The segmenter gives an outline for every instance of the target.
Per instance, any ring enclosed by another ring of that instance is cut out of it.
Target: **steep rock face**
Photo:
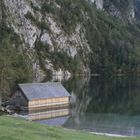
[[[117,49],[119,45],[121,49],[133,44],[133,40],[127,44],[122,42],[125,40],[130,40],[129,36],[124,36],[131,34],[131,36],[135,36],[125,29],[127,33],[124,35],[122,31],[125,27],[125,23],[123,23],[119,20],[115,21],[112,16],[116,17],[124,21],[133,21],[134,17],[135,17],[133,0],[122,0],[118,1],[114,0],[79,0],[75,1],[61,0],[57,1],[57,0],[50,1],[42,0],[41,1],[35,0],[1,0],[0,7],[4,7],[3,12],[0,9],[0,16],[2,20],[2,13],[4,13],[5,18],[4,21],[7,26],[13,29],[16,34],[20,37],[24,44],[22,48],[29,56],[32,61],[36,81],[40,81],[44,76],[52,74],[57,75],[66,75],[70,76],[72,73],[77,74],[90,73],[92,68],[92,73],[98,73],[103,70],[108,72],[108,67],[110,64],[115,72],[122,71],[120,67],[122,66],[123,61],[131,57],[123,58],[124,60],[118,63],[119,53]],[[112,54],[114,47],[118,52],[118,53]],[[95,4],[96,6],[99,10],[95,9]],[[110,44],[110,50],[107,49]],[[115,69],[113,65],[117,65]],[[125,67],[123,65],[122,69]]]
[[[10,17],[6,19],[10,26],[11,25],[14,29],[14,31],[20,35],[21,36],[22,36],[26,43],[28,43],[31,48],[35,47],[34,46],[34,43],[37,37],[37,36],[40,32],[38,28],[34,25],[30,22],[32,21],[26,19],[25,15],[29,12],[33,13],[34,15],[34,13],[29,4],[30,4],[29,1],[23,0],[12,0],[14,1],[5,0],[4,2],[7,9],[8,9],[7,12],[7,16]]]
[[[98,9],[102,10],[103,8],[104,0],[91,0],[91,2],[95,3],[95,4],[97,8]]]
[[[98,9],[106,11],[111,15],[115,17],[122,19],[120,20],[128,21],[132,21],[135,17],[134,2],[134,0],[126,0],[128,1],[124,0],[117,1],[115,0],[91,0],[91,2],[93,2],[96,6]]]
[[[135,10],[135,15],[138,20],[140,20],[140,0],[134,0]]]
[[[125,21],[132,21],[135,17],[134,4],[134,0],[129,0],[125,1],[127,0],[123,0],[117,1],[113,0],[107,1],[109,0],[105,0],[104,3],[104,9],[113,16],[117,17]]]
[[[47,48],[48,49],[48,53],[53,54],[53,52],[60,53],[58,52],[62,52],[67,55],[65,56],[69,59],[76,59],[76,57],[79,57],[78,54],[79,51],[84,49],[85,53],[81,54],[82,55],[80,59],[82,59],[87,60],[87,55],[89,54],[90,50],[90,49],[85,36],[85,31],[81,24],[77,23],[72,33],[67,34],[65,30],[62,29],[62,23],[56,19],[55,20],[55,16],[50,13],[45,12],[44,14],[41,9],[43,5],[46,2],[42,1],[34,0],[14,0],[10,1],[8,0],[4,0],[3,2],[5,6],[5,12],[7,16],[6,20],[7,24],[13,28],[15,32],[16,33],[20,36],[25,43],[26,44],[24,49],[29,53],[31,58],[33,62],[33,67],[36,74],[36,78],[34,79],[40,80],[40,78],[44,75],[44,71],[50,70],[53,74],[60,74],[60,70],[62,75],[65,74],[71,74],[70,69],[65,68],[62,66],[58,65],[56,69],[55,65],[60,62],[54,62],[51,57],[44,57],[43,60],[39,57],[44,55],[47,55],[41,50],[39,54],[37,54],[41,56],[36,56],[36,53],[38,53],[36,49],[37,48],[36,44],[40,44]],[[82,63],[84,62],[80,60],[79,61],[80,66],[81,64],[81,68],[82,72],[89,72],[89,69],[87,65]],[[54,1],[53,6],[54,7],[58,9],[62,8]],[[42,70],[41,65],[43,65],[43,72]],[[57,59],[54,60],[57,61]],[[88,65],[88,60],[87,62]]]
[[[34,12],[30,5],[30,1],[24,0],[14,0],[12,1],[6,0],[4,1],[3,2],[5,8],[4,10],[6,17],[6,22],[8,25],[9,26],[14,29],[15,33],[17,33],[23,41],[25,44],[23,49],[29,54],[30,58],[32,61],[33,67],[35,74],[35,79],[33,80],[40,80],[43,75],[43,74],[40,68],[39,62],[34,55],[35,55],[34,44],[37,38],[37,36],[39,36],[41,32],[33,23],[24,16],[29,12],[33,14],[39,18],[40,21],[40,16],[43,16],[38,13],[34,13]],[[40,3],[35,1],[34,2],[38,7]]]

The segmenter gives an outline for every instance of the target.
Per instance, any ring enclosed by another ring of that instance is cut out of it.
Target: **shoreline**
[[[67,128],[58,127],[45,125],[37,123],[33,123],[32,121],[25,121],[24,119],[5,116],[1,117],[0,118],[0,130],[3,130],[1,131],[0,132],[0,139],[11,140],[16,139],[25,140],[30,140],[39,139],[44,140],[48,139],[55,140],[63,140],[61,139],[68,140],[115,140],[139,140],[140,138],[140,137],[133,137],[135,138],[129,137],[116,137],[116,138],[112,136],[99,135],[89,132],[91,133],[84,131],[67,129]],[[7,130],[11,130],[7,132]],[[21,134],[22,132],[22,136]]]
[[[80,130],[73,129],[62,127],[64,130],[68,130],[69,132],[69,130],[75,132],[80,131],[78,132],[83,132],[95,135],[100,136],[106,136],[110,137],[123,138],[136,138],[139,136],[130,136],[117,134],[105,133],[97,132],[93,131],[92,133],[92,131]]]
[[[61,127],[62,129],[75,132],[82,132],[91,134],[99,136],[106,136],[110,137],[125,138],[135,138],[140,137],[140,136],[133,136],[118,134],[109,133],[101,132],[91,131],[83,129],[84,130],[81,129],[77,130],[79,129],[74,129],[68,128],[61,126],[53,125],[55,126],[51,125],[44,124],[44,125],[52,127],[57,128]],[[40,123],[35,122],[21,115],[15,114],[17,115],[9,115],[9,114],[5,116],[15,118],[19,119],[22,119],[24,121],[29,122],[27,121],[32,122],[35,124],[39,124],[40,126]],[[5,115],[0,115],[3,116]]]
[[[94,132],[89,132],[88,130],[88,134],[89,133],[102,136],[106,136],[113,137],[126,138],[136,138],[136,136],[130,136],[117,134],[106,133]]]

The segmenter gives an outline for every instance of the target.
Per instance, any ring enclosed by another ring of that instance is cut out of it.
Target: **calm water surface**
[[[51,125],[61,125],[64,127],[73,129],[84,130],[100,133],[106,133],[119,135],[136,136],[140,136],[140,78],[116,77],[109,78],[93,77],[82,77],[80,78],[70,79],[67,81],[63,82],[63,84],[68,91],[70,92],[72,97],[71,102],[71,107],[69,115],[64,117],[57,117],[54,119],[40,120],[36,122],[45,123]]]
[[[72,79],[64,83],[65,86],[72,96],[72,107],[71,112],[69,118],[63,125],[64,127],[69,128],[75,129],[86,130],[101,133],[106,133],[122,135],[136,136],[140,136],[140,78],[115,77],[111,78],[91,77],[93,78],[84,78]]]
[[[42,115],[44,115],[50,119],[36,120],[36,122],[45,124],[61,126],[68,128],[74,129],[91,131],[92,132],[105,133],[121,135],[134,136],[140,136],[140,78],[115,77],[111,78],[109,77],[105,78],[97,77],[81,77],[77,78],[73,78],[63,82],[63,84],[68,91],[70,92],[71,96],[71,110],[62,110],[58,111],[58,110],[50,112],[46,112]],[[50,113],[53,117],[56,116],[55,118],[50,118]],[[43,113],[42,112],[37,114],[39,115]]]
[[[72,105],[71,114],[69,118],[63,125],[63,126],[68,128],[84,130],[102,133],[106,133],[123,135],[136,136],[140,136],[140,78],[115,77],[111,78],[91,77],[93,78],[86,78],[72,79],[64,83],[65,86],[72,96]]]

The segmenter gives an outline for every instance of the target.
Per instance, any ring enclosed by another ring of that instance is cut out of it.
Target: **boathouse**
[[[69,106],[70,99],[70,95],[67,90],[63,87],[61,83],[49,82],[45,83],[36,83],[24,84],[20,84],[18,85],[18,89],[13,95],[12,99],[14,99],[14,104],[16,107],[25,108],[29,110],[47,109],[54,109],[61,108]]]

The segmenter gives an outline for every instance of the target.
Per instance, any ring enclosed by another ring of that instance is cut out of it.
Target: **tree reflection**
[[[68,120],[64,125],[64,127],[91,131],[102,133],[106,133],[124,135],[131,135],[133,136],[140,135],[140,101],[140,78],[132,77],[112,77],[108,78],[102,77],[93,77],[89,78],[85,77],[79,77],[76,79],[70,79],[69,81],[65,82],[64,83],[65,87],[71,92],[72,97],[72,101],[71,116]]]
[[[72,96],[72,106],[76,113],[82,114],[85,113],[111,113],[135,115],[140,113],[140,101],[139,103],[140,97],[140,78],[132,77],[112,77],[108,78],[102,77],[78,77],[74,79],[71,79],[68,81],[64,83],[65,87],[71,92]]]

